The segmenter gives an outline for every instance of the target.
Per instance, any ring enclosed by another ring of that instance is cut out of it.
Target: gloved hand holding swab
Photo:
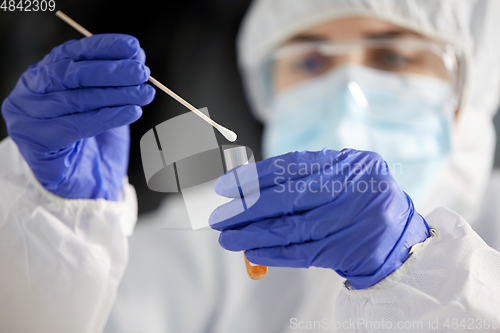
[[[237,134],[230,130],[222,126],[201,112],[185,100],[162,84],[151,76],[147,79],[154,85],[166,93],[187,108],[195,113],[208,123],[218,130],[228,141],[233,142],[237,140]],[[83,35],[87,37],[92,36],[92,33],[91,33],[79,24],[65,14],[61,11],[57,11],[56,15]]]

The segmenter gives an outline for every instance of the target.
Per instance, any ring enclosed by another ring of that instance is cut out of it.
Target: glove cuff
[[[402,265],[411,255],[410,251],[413,246],[424,241],[431,236],[430,229],[426,221],[415,209],[411,198],[405,193],[409,206],[406,224],[400,237],[385,261],[374,274],[367,276],[349,277],[348,280],[354,289],[365,289],[375,284],[392,273]]]

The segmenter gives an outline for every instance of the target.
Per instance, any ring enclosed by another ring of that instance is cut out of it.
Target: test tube
[[[248,163],[248,158],[246,148],[247,147],[241,146],[234,147],[228,148],[224,150],[224,156],[227,172],[241,165]],[[267,275],[268,267],[254,264],[247,260],[244,253],[245,266],[248,274],[250,278],[254,280],[258,280],[262,279]],[[237,180],[238,181],[237,173],[234,173]]]

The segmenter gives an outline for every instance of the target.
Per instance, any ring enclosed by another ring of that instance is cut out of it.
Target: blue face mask
[[[393,175],[401,187],[417,202],[422,199],[440,171],[450,150],[450,127],[453,114],[451,110],[452,90],[449,84],[441,80],[418,75],[401,75],[365,67],[349,65],[337,68],[322,77],[303,83],[277,95],[271,104],[269,110],[271,117],[265,128],[263,142],[264,155],[268,157],[279,155],[290,151],[319,150],[326,148],[337,150],[351,148],[378,152],[387,162]]]

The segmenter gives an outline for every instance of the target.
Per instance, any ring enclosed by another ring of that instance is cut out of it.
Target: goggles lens
[[[412,74],[434,78],[447,82],[458,95],[458,81],[459,81],[457,57],[454,51],[450,46],[431,42],[420,38],[410,38],[406,39],[372,40],[363,40],[340,42],[304,42],[285,45],[274,50],[264,61],[262,68],[262,76],[266,99],[272,99],[275,95],[301,84],[321,77],[337,67],[352,64],[404,75]]]

